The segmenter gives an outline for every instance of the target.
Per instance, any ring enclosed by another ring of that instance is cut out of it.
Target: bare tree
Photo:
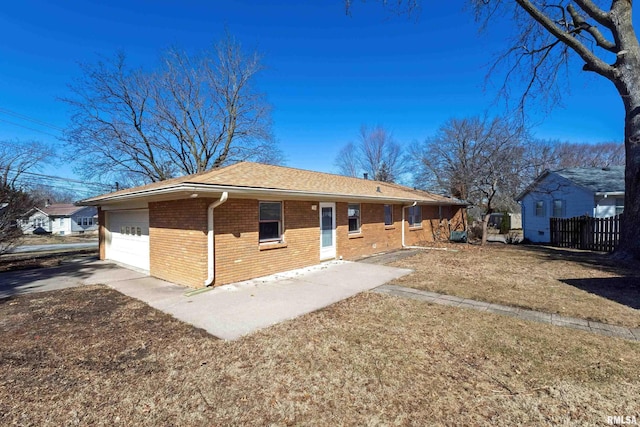
[[[28,173],[38,169],[42,164],[47,162],[51,154],[49,148],[43,144],[35,141],[22,142],[18,141],[1,141],[0,146],[0,254],[6,253],[18,243],[22,235],[21,229],[16,225],[16,220],[29,209],[33,206],[33,200],[25,190],[29,187],[29,181],[26,177]]]
[[[363,125],[360,130],[360,134],[357,142],[351,142],[343,147],[336,158],[335,163],[340,173],[349,176],[361,176],[366,173],[370,178],[378,181],[395,182],[404,171],[404,160],[402,156],[402,148],[395,140],[390,132],[380,125],[372,128]]]
[[[547,1],[531,0],[469,0],[483,29],[510,19],[514,33],[505,52],[492,70],[506,76],[503,93],[507,94],[521,83],[524,89],[517,104],[522,110],[527,100],[543,101],[544,105],[553,106],[565,89],[567,72],[580,62],[584,71],[591,72],[611,82],[619,95],[625,110],[624,125],[625,159],[625,211],[622,221],[620,244],[617,251],[619,256],[640,258],[640,163],[640,45],[632,21],[632,0],[576,0],[572,1],[562,0]],[[396,10],[411,12],[420,4],[419,0],[399,0],[389,4]],[[344,0],[348,10],[351,4],[351,0]]]
[[[52,152],[50,148],[44,144],[37,141],[19,141],[0,141],[0,186],[16,189],[24,186],[22,181],[24,177],[25,172],[33,172],[39,170],[42,165],[49,162],[52,156]]]
[[[595,144],[562,142],[555,140],[533,140],[526,145],[525,157],[528,173],[528,180],[532,180],[546,170],[554,170],[577,167],[598,167],[602,168],[614,166],[625,166],[624,144],[613,142],[604,142]]]
[[[81,161],[79,171],[84,177],[98,177],[132,183],[161,181],[178,175],[197,173],[208,169],[243,160],[258,160],[276,162],[282,158],[272,133],[271,109],[264,95],[254,88],[255,78],[263,68],[258,53],[245,54],[236,40],[229,34],[213,48],[199,55],[190,55],[176,48],[169,49],[161,55],[161,66],[153,72],[128,68],[124,54],[120,53],[112,59],[100,61],[96,64],[82,66],[84,77],[71,86],[74,97],[62,99],[72,108],[73,116],[65,137]]]
[[[484,119],[477,117],[460,119],[451,119],[441,126],[436,135],[423,143],[412,146],[410,153],[416,164],[418,186],[424,187],[423,183],[437,183],[436,188],[471,203],[482,210],[482,221],[483,227],[482,244],[486,243],[487,227],[490,216],[497,208],[505,209],[513,206],[515,197],[522,185],[521,176],[524,149],[521,128],[504,118]]]

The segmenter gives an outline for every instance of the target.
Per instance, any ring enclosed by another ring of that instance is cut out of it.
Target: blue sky
[[[391,131],[402,145],[431,136],[447,118],[481,114],[489,107],[496,94],[482,88],[490,59],[504,47],[504,26],[481,36],[463,1],[423,2],[423,10],[415,20],[391,15],[375,2],[355,2],[351,16],[346,16],[342,0],[256,1],[120,1],[35,1],[6,2],[0,10],[0,36],[4,42],[0,47],[0,139],[36,139],[55,145],[61,155],[64,149],[54,136],[68,123],[67,108],[57,98],[67,95],[67,85],[80,76],[78,62],[93,62],[101,55],[111,56],[121,48],[133,64],[151,68],[161,50],[173,44],[196,52],[220,39],[226,27],[247,49],[259,49],[267,68],[257,82],[273,106],[274,131],[291,167],[333,172],[335,156],[343,145],[356,138],[361,124],[381,124]],[[580,142],[623,140],[623,108],[611,83],[578,71],[572,74],[572,84],[559,108],[545,118],[533,115],[541,124],[534,129],[535,136]],[[75,177],[68,163],[62,163],[44,172]],[[14,112],[55,126],[46,127],[5,112]]]

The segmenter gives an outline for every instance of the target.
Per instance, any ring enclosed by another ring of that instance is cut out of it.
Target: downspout
[[[214,209],[227,201],[228,197],[228,192],[224,191],[221,196],[220,199],[210,204],[207,210],[207,243],[208,265],[208,276],[204,283],[205,288],[213,284],[215,277],[215,264],[214,241]]]
[[[409,205],[402,206],[402,226],[401,237],[402,235],[401,242],[403,248],[404,248],[408,247],[405,245],[405,209],[416,206],[418,201],[414,201],[413,204]]]

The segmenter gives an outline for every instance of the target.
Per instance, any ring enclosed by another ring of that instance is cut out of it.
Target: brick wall
[[[336,227],[337,255],[349,260],[363,256],[387,251],[401,247],[401,205],[393,205],[393,226],[384,226],[384,204],[360,203],[361,217],[361,226],[360,233],[349,233],[348,220],[348,203],[336,203]]]
[[[227,284],[319,263],[319,202],[305,201],[283,201],[283,243],[259,244],[259,200],[230,199],[214,210],[215,246],[215,285]],[[189,199],[176,201],[149,203],[150,239],[150,271],[152,275],[172,282],[196,288],[202,287],[207,275],[207,208],[213,199]],[[361,232],[354,234],[348,232],[347,203],[336,203],[336,232],[337,256],[346,259],[355,259],[362,256],[401,248],[402,212],[400,205],[393,205],[393,226],[384,226],[384,204],[361,203]],[[448,228],[446,220],[440,221],[438,207],[422,207],[423,220],[421,228],[411,228],[405,223],[406,245],[417,245],[432,241],[437,238],[448,239]],[[461,208],[444,208],[442,214],[461,218]]]
[[[207,276],[207,206],[215,200],[198,198],[161,202],[149,202],[150,275],[172,282],[196,288],[202,287]]]
[[[284,243],[259,244],[259,202],[255,200],[230,199],[215,210],[215,235],[216,285],[226,284],[283,271],[305,267],[319,263],[319,210],[312,210],[312,205],[318,206],[318,202],[296,201],[285,201],[283,207],[284,214],[283,219]]]

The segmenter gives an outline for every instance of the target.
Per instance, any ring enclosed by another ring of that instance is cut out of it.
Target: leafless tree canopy
[[[27,186],[24,180],[26,174],[37,170],[42,164],[47,162],[51,155],[49,148],[43,144],[35,141],[22,142],[18,141],[0,141],[0,254],[7,252],[18,243],[22,234],[21,230],[16,224],[16,219],[33,206],[34,200],[27,192]]]
[[[355,177],[362,177],[365,172],[370,179],[387,182],[395,182],[404,171],[404,161],[401,147],[394,139],[391,133],[383,127],[379,125],[373,128],[363,125],[360,130],[359,139],[355,142],[350,142],[341,150],[336,158],[335,162],[340,174]]]
[[[483,119],[478,116],[460,119],[451,119],[441,126],[436,135],[423,143],[412,146],[410,152],[418,172],[416,184],[421,187],[439,190],[469,202],[482,209],[485,223],[496,208],[505,209],[512,207],[517,191],[522,185],[523,154],[524,150],[521,127],[515,125],[505,118]],[[483,242],[487,236],[483,232]]]
[[[160,67],[152,71],[129,68],[124,53],[119,53],[113,58],[82,66],[83,78],[70,86],[74,96],[63,100],[72,108],[73,116],[65,137],[81,161],[79,171],[83,176],[137,183],[158,181],[181,175],[196,173],[230,163],[245,160],[277,162],[282,159],[272,134],[271,109],[264,95],[254,88],[255,79],[262,67],[258,53],[246,54],[232,36],[228,35],[211,50],[198,55],[191,55],[174,47],[162,53]]]
[[[0,141],[0,186],[15,189],[19,189],[24,186],[22,181],[25,172],[33,172],[39,170],[41,166],[49,162],[53,154],[48,146],[37,141]]]
[[[555,140],[538,140],[527,143],[524,161],[528,169],[530,180],[532,180],[546,170],[554,170],[577,167],[598,167],[603,168],[613,166],[624,166],[625,162],[624,143],[604,142],[595,144],[562,142]]]
[[[561,95],[567,88],[566,71],[579,64],[584,71],[591,72],[612,82],[624,106],[625,156],[625,211],[622,219],[620,243],[617,256],[640,258],[640,45],[632,21],[632,0],[552,0],[468,0],[482,28],[486,28],[509,21],[513,30],[513,36],[506,46],[506,50],[490,72],[505,82],[501,92],[507,100],[518,99],[517,106],[522,111],[527,100],[542,101],[542,105],[553,106],[561,99]],[[396,0],[399,5],[411,5],[418,0]],[[512,96],[511,91],[520,92],[520,96]],[[347,8],[352,2],[346,1]]]

